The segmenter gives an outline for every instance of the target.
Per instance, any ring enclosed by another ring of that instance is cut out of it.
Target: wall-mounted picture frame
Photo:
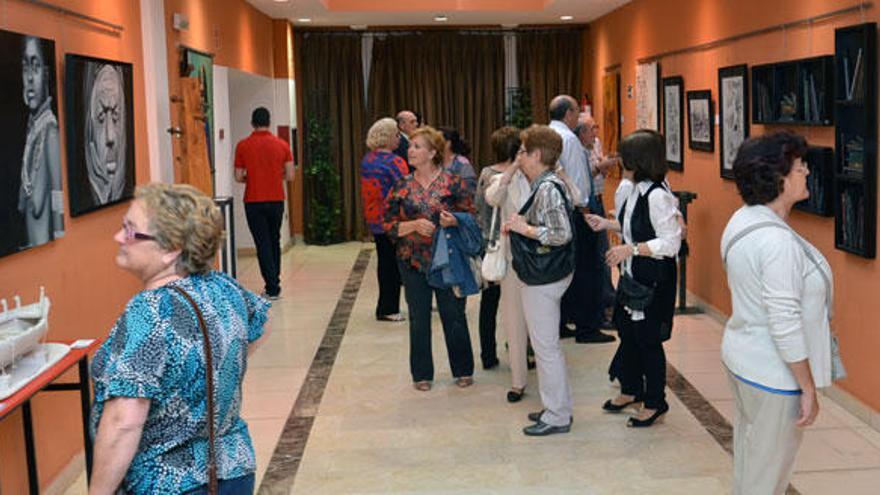
[[[0,31],[0,55],[6,69],[0,76],[0,112],[3,116],[3,131],[0,135],[0,257],[48,243],[65,235],[60,136],[58,120],[55,41],[4,30]]]
[[[602,124],[603,137],[602,142],[606,153],[616,152],[620,136],[620,73],[616,71],[607,73],[603,77],[603,107],[602,111],[603,115]]]
[[[70,212],[73,217],[127,200],[133,197],[135,182],[134,123],[132,77],[132,64],[67,53],[65,57],[65,124],[67,140],[68,187],[70,195]]]
[[[735,66],[725,67],[718,70],[719,109],[720,177],[734,179],[733,164],[740,145],[749,137],[748,66],[743,64]]]
[[[654,61],[637,65],[636,76],[636,129],[649,129],[659,131],[660,127],[659,109],[660,105],[660,67],[658,62]]]
[[[684,91],[684,82],[681,76],[662,78],[663,94],[663,114],[667,164],[670,170],[683,171],[684,150],[683,133]]]
[[[686,92],[687,98],[689,148],[693,150],[712,152],[714,151],[714,111],[711,93],[711,90],[695,90]]]

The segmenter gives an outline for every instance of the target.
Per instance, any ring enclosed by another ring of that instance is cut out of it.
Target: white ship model
[[[2,307],[2,313],[0,313],[0,375],[10,372],[9,368],[26,355],[35,350],[43,340],[48,330],[48,315],[50,307],[50,301],[41,287],[39,300],[33,304],[22,306],[20,296],[14,296],[15,307],[9,309],[7,299],[0,300]]]

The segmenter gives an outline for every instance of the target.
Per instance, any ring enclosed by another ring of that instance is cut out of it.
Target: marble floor
[[[668,398],[671,408],[664,424],[643,431],[625,428],[626,415],[603,414],[600,403],[617,392],[605,372],[616,345],[583,345],[563,341],[575,401],[572,433],[541,438],[523,436],[527,413],[541,408],[533,371],[524,401],[509,405],[504,398],[509,382],[503,333],[499,331],[499,368],[485,372],[477,365],[474,386],[461,390],[453,384],[436,313],[434,329],[435,383],[430,393],[414,392],[409,376],[407,323],[376,322],[373,315],[377,291],[374,254],[370,244],[351,243],[327,247],[298,246],[285,253],[283,263],[283,298],[273,305],[267,333],[251,357],[244,387],[243,413],[253,437],[258,460],[257,484],[261,494],[706,494],[729,494],[732,460],[719,441],[732,418],[733,403],[719,359],[722,324],[708,315],[678,316],[674,335],[666,348],[672,376]],[[880,433],[823,396],[819,421],[806,432],[789,493],[816,495],[833,493],[876,494],[880,485]],[[255,258],[241,258],[238,278],[252,290],[261,288]],[[473,345],[478,354],[477,319],[479,302],[476,296],[467,302]],[[63,493],[78,495],[86,493],[84,475]]]

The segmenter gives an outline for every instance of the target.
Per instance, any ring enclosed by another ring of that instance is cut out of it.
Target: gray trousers
[[[520,283],[520,293],[524,315],[535,356],[540,395],[545,410],[540,421],[553,426],[567,425],[571,422],[572,408],[571,393],[564,356],[559,340],[560,306],[562,297],[572,280],[572,275],[551,284],[531,286]]]
[[[733,495],[775,495],[784,494],[792,474],[794,463],[803,435],[803,429],[795,425],[800,415],[800,396],[776,394],[759,389],[743,382],[732,375],[727,374],[736,404],[736,415],[734,425],[734,462]]]

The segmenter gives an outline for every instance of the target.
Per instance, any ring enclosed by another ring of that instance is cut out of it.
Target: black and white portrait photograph
[[[720,129],[719,139],[721,148],[720,161],[720,176],[727,178],[733,178],[733,164],[737,153],[740,146],[749,135],[748,120],[748,70],[746,64],[719,69],[719,97]]]
[[[714,151],[714,123],[713,108],[710,90],[687,91],[688,117],[689,139],[689,147],[694,150],[705,151],[710,152]]]
[[[67,54],[65,58],[65,98],[68,168],[71,216],[75,216],[132,198],[135,180],[133,124],[132,77],[132,64]]]
[[[683,101],[683,78],[679,76],[663,78],[663,87],[664,131],[666,147],[666,159],[670,170],[683,171],[683,131],[682,127]]]
[[[0,30],[0,55],[8,69],[0,77],[0,113],[4,118],[4,131],[0,138],[0,256],[45,244],[64,235],[63,200],[60,141],[57,114],[55,43],[51,40]]]

